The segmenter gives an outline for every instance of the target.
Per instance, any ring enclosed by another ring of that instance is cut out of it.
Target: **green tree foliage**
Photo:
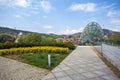
[[[22,43],[33,44],[40,44],[41,42],[41,35],[37,33],[30,33],[26,35],[21,37],[18,39],[18,43]]]
[[[53,46],[62,47],[66,47],[70,49],[74,49],[76,47],[70,42],[66,43],[60,42],[56,42],[55,38],[50,36],[51,37],[41,36],[40,34],[36,33],[29,33],[26,35],[22,36],[18,38],[18,43],[12,43],[8,45],[6,44],[0,44],[0,49],[8,49],[14,47],[25,47],[40,46]]]
[[[4,43],[8,40],[12,42],[15,40],[14,37],[11,36],[6,34],[1,34],[0,37],[0,43]]]
[[[65,47],[69,47],[67,48],[74,50],[75,48],[75,47],[72,42],[68,42],[64,44],[67,46]]]
[[[120,36],[118,35],[113,35],[115,36],[111,36],[108,41],[110,43],[115,46],[120,45]]]
[[[111,41],[120,41],[120,36],[115,35],[113,36],[112,36],[108,39]]]
[[[56,43],[56,40],[52,37],[48,37],[42,36],[41,43],[42,44],[47,45],[51,45]]]

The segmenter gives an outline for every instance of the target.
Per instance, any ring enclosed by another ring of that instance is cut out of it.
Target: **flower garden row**
[[[17,48],[5,49],[1,49],[0,51],[0,55],[13,54],[17,54],[30,53],[36,53],[40,52],[51,53],[67,53],[67,48],[59,47],[43,46],[37,46],[35,47],[25,47]]]

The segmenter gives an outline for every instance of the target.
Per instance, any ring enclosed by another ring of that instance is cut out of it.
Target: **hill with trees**
[[[8,34],[12,36],[17,36],[21,31],[23,34],[32,33],[29,31],[18,30],[6,27],[0,27],[0,34]]]
[[[15,37],[16,36],[21,32],[25,35],[25,34],[29,33],[33,33],[29,31],[19,30],[14,29],[6,27],[0,27],[0,34],[8,34]],[[48,37],[52,36],[50,37],[57,37],[55,38],[67,36],[72,37],[80,37],[81,33],[82,32],[77,32],[79,33],[76,33],[68,35],[63,35],[51,34],[39,33],[40,34],[44,36]],[[119,35],[120,35],[120,32],[109,30],[107,29],[103,29],[104,34],[108,36]]]

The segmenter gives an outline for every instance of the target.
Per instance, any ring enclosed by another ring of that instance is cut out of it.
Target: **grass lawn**
[[[49,68],[48,63],[48,53],[35,53],[31,54],[26,54],[12,55],[7,55],[4,57],[10,58],[23,62],[36,66],[41,68],[45,68],[50,70],[57,66],[68,54],[68,53],[61,54],[51,53],[51,65]]]
[[[20,55],[21,59],[23,59],[28,63],[32,65],[34,65],[38,67],[50,69],[52,69],[58,65],[68,54],[51,54],[51,65],[49,68],[48,63],[48,53],[37,53],[33,54],[25,54],[21,56]]]

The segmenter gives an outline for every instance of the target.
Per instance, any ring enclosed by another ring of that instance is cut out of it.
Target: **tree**
[[[9,35],[5,34],[1,34],[0,37],[0,43],[6,43],[4,42],[9,41],[13,42],[15,39],[15,38]]]
[[[56,40],[52,37],[48,37],[42,36],[41,40],[41,44],[47,45],[51,45],[56,43]]]
[[[41,44],[41,35],[37,33],[28,33],[27,35],[23,36],[18,39],[18,43],[22,43],[33,44]]]
[[[120,36],[118,35],[114,35],[109,38],[110,43],[120,45]]]
[[[108,39],[111,41],[120,41],[120,36],[116,35],[112,36]]]

